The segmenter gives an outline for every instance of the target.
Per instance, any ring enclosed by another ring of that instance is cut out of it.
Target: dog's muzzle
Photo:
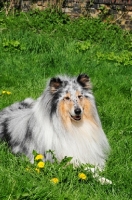
[[[76,121],[82,120],[81,119],[82,110],[79,108],[75,108],[74,113],[74,115],[71,115],[71,118]]]

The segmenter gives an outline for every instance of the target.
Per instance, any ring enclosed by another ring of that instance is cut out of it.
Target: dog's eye
[[[70,100],[70,96],[69,98],[68,96],[63,99],[65,100]]]
[[[84,97],[81,95],[79,95],[78,98],[81,99]]]

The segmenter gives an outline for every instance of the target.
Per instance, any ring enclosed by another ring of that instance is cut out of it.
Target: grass
[[[132,94],[132,45],[131,34],[122,30],[114,25],[104,23],[99,20],[81,18],[77,20],[69,20],[64,14],[48,11],[40,13],[36,12],[18,14],[17,16],[11,16],[5,17],[4,13],[0,13],[0,51],[1,55],[0,64],[0,110],[14,102],[22,100],[27,97],[31,97],[36,98],[40,96],[49,78],[58,74],[62,74],[77,75],[83,72],[87,73],[90,77],[93,84],[93,89],[97,104],[98,109],[104,130],[109,140],[111,148],[111,153],[107,162],[105,171],[103,173],[104,176],[113,181],[113,185],[102,185],[92,178],[89,172],[85,172],[82,167],[75,169],[70,165],[66,167],[64,161],[60,164],[56,163],[52,164],[46,163],[44,168],[39,174],[35,170],[35,165],[33,165],[23,156],[16,156],[12,154],[5,143],[0,142],[0,199],[5,200],[24,199],[39,200],[37,199],[78,200],[82,199],[97,200],[112,200],[127,200],[132,199],[131,188],[132,181],[131,177],[132,149],[132,142],[131,138],[132,132],[131,114],[132,100],[131,102]],[[82,172],[86,174],[87,180],[80,180],[77,175]],[[54,184],[50,183],[52,178],[58,178],[60,183]],[[2,91],[11,91],[10,95],[6,94],[2,94]]]

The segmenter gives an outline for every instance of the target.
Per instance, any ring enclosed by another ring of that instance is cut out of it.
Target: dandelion
[[[37,168],[35,169],[37,173],[40,173],[40,169]]]
[[[83,173],[79,173],[78,176],[80,179],[85,180],[86,180],[87,176]]]
[[[52,178],[50,181],[55,184],[57,184],[59,181],[59,179],[57,178]]]
[[[44,168],[45,163],[42,161],[41,161],[37,164],[38,168]]]
[[[10,95],[12,93],[8,91],[2,91],[2,94],[6,94]]]
[[[6,93],[9,95],[12,93],[8,91]]]
[[[35,158],[36,161],[41,160],[45,157],[44,156],[40,154],[38,154]]]
[[[7,91],[2,91],[2,94],[5,94],[6,92]]]

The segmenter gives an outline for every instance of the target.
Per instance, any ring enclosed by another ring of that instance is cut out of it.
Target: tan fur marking
[[[71,121],[69,111],[73,105],[71,104],[73,104],[72,101],[68,100],[62,100],[60,101],[58,107],[59,105],[59,112],[63,123],[66,129],[71,125]],[[68,92],[66,96],[65,97],[65,98],[68,97],[70,98],[70,94]]]
[[[96,124],[95,120],[92,113],[92,106],[89,100],[85,97],[84,96],[83,103],[83,107],[84,111],[83,118],[85,120],[89,120],[95,124]]]
[[[81,77],[80,81],[84,86],[84,88],[88,88],[91,89],[91,86],[89,78],[85,77]]]
[[[56,82],[54,82],[53,84],[52,82],[50,89],[53,94],[60,86],[60,83]]]
[[[76,91],[76,96],[77,96],[81,95],[80,91]]]
[[[73,108],[74,104],[72,100],[68,100],[65,98],[69,97],[70,99],[70,93],[67,93],[63,100],[62,99],[59,103],[59,112],[63,123],[66,129],[68,129],[71,125],[71,123],[75,124],[76,123],[79,125],[78,123],[82,122],[84,120],[90,121],[95,124],[96,124],[94,117],[92,113],[92,106],[90,102],[87,98],[83,97],[79,99],[78,96],[82,94],[78,91],[77,90],[76,95],[78,104],[83,110],[82,119],[80,121],[76,122],[71,118],[70,113],[71,109]]]

